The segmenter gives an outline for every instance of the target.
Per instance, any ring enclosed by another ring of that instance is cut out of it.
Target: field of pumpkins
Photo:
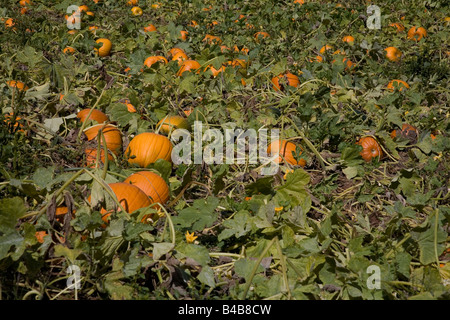
[[[443,0],[380,1],[164,0],[17,0],[0,2],[0,300],[353,300],[450,299],[450,136],[450,3]],[[242,150],[237,147],[240,134],[258,132],[258,143],[245,138]],[[275,156],[269,161],[251,161],[251,151]],[[263,169],[270,163],[276,164],[276,171],[265,175]],[[173,157],[185,140],[181,162]],[[226,133],[232,130],[231,145],[225,143]],[[267,132],[267,144],[259,133]]]

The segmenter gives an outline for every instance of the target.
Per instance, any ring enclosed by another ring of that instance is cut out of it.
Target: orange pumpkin
[[[219,69],[215,69],[214,66],[210,65],[208,65],[204,70],[205,73],[206,71],[211,70],[212,74],[214,78],[218,75],[225,70],[225,66],[221,66]]]
[[[260,39],[263,39],[270,38],[270,36],[267,32],[261,31],[254,33],[254,37],[258,43]]]
[[[184,117],[177,115],[170,115],[172,116],[167,116],[162,119],[158,122],[157,127],[162,132],[166,134],[176,129],[188,129],[189,127],[187,121]]]
[[[114,153],[117,156],[122,147],[122,135],[119,129],[112,125],[107,125],[99,124],[86,129],[85,128],[84,132],[88,139],[90,141],[96,138],[100,130],[102,130],[104,138],[106,143],[107,149]],[[103,141],[101,141],[101,146],[103,146]]]
[[[399,61],[402,55],[402,52],[396,48],[394,47],[386,47],[388,48],[384,49],[386,52],[386,58],[391,61],[395,61],[393,62]]]
[[[16,88],[20,91],[25,91],[29,89],[28,86],[24,85],[26,84],[20,81],[12,80],[11,81],[7,81],[7,85],[12,88]]]
[[[273,149],[279,156],[275,162],[277,163],[281,163],[285,160],[288,163],[292,165],[299,165],[303,167],[306,165],[306,161],[303,158],[298,161],[293,157],[298,153],[301,154],[303,150],[300,146],[298,146],[292,142],[285,140],[275,140],[268,146],[267,153],[270,158]]]
[[[344,36],[342,40],[344,42],[348,42],[346,43],[353,44],[355,40],[355,38],[353,36],[347,35],[349,36]]]
[[[300,84],[299,78],[295,75],[289,72],[284,73],[286,74],[281,74],[277,76],[272,78],[272,80],[273,88],[277,91],[283,90],[283,85],[279,83],[281,79],[282,83],[287,83],[289,86],[296,87]]]
[[[418,133],[417,128],[409,124],[403,124],[401,130],[393,130],[390,135],[392,139],[394,139],[398,136],[401,136],[413,141],[414,140],[416,140]]]
[[[397,29],[397,33],[402,32],[406,29],[405,28],[401,23],[392,23],[388,26],[393,27],[395,27]]]
[[[372,161],[373,158],[376,158],[381,159],[383,152],[380,146],[377,141],[373,138],[369,136],[360,139],[357,143],[357,144],[362,146],[363,149],[360,154],[365,161],[368,162]]]
[[[124,183],[128,183],[138,187],[150,198],[152,203],[156,203],[165,204],[169,198],[169,188],[167,184],[163,178],[157,174],[153,172],[147,171],[140,171],[135,173],[134,173],[124,180]]]
[[[111,188],[117,199],[127,213],[132,213],[137,210],[142,208],[147,207],[151,204],[149,197],[140,189],[136,186],[127,183],[121,182],[116,183],[111,183],[107,185]],[[101,208],[100,212],[102,215],[102,220],[107,223],[108,219],[112,212],[112,210],[107,211],[105,208]],[[90,202],[91,198],[89,195],[88,201]],[[120,208],[117,209],[120,211]]]
[[[220,37],[211,35],[209,34],[208,34],[204,37],[203,41],[208,43],[209,44],[221,44],[222,40],[221,41]]]
[[[189,60],[188,56],[183,52],[176,52],[172,57],[172,61],[178,61],[178,64],[181,65],[184,61]]]
[[[133,16],[142,16],[143,12],[143,10],[139,7],[136,6],[132,8],[131,11]]]
[[[165,136],[154,133],[149,132],[145,132],[137,135],[132,139],[126,149],[125,154],[130,164],[136,164],[139,166],[144,168],[160,159],[163,159],[167,161],[171,162],[171,155],[173,147],[169,139]]]
[[[409,86],[406,82],[402,80],[394,79],[389,82],[387,86],[387,89],[391,91],[394,91],[395,87],[393,86],[396,85],[397,86],[399,91],[401,91],[405,88],[409,88]]]
[[[157,31],[157,29],[153,24],[149,24],[148,26],[143,28],[144,31],[147,32],[153,32]]]
[[[94,48],[95,53],[101,57],[105,57],[109,55],[112,47],[112,44],[110,40],[105,38],[101,38],[97,40],[96,39],[96,43],[100,43],[103,45],[99,48]]]
[[[418,41],[420,41],[422,38],[427,37],[427,32],[425,28],[421,27],[411,27],[408,32],[407,34],[407,38],[411,40]]]
[[[151,56],[147,58],[146,58],[144,62],[144,66],[148,67],[149,69],[154,63],[158,62],[162,62],[166,64],[168,63],[167,59],[165,57],[161,56]]]
[[[186,60],[181,63],[181,66],[178,72],[177,71],[177,76],[181,76],[184,72],[188,71],[191,72],[191,70],[198,70],[197,72],[198,74],[200,70],[198,69],[202,66],[196,61],[194,60]]]
[[[87,148],[85,149],[86,161],[86,165],[91,168],[94,167],[95,167],[97,156],[97,149],[95,148]],[[100,154],[100,159],[103,164],[105,161],[105,157],[104,150],[102,147]],[[108,161],[113,161],[113,156],[108,151]]]
[[[97,109],[93,109],[91,115],[90,115],[88,120],[92,120],[97,122],[99,124],[103,123],[109,120],[108,116],[104,113],[101,111]],[[77,113],[77,118],[79,118],[81,122],[85,122],[86,121],[88,116],[91,109],[84,109]]]
[[[187,39],[188,33],[189,35],[188,31],[182,30],[180,32],[180,38],[181,40],[186,41]]]

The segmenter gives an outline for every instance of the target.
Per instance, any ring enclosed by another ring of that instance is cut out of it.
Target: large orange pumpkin
[[[306,165],[306,161],[303,158],[298,161],[293,157],[298,153],[301,154],[303,150],[300,146],[298,146],[292,142],[285,140],[275,140],[268,146],[267,153],[270,158],[272,150],[273,150],[279,154],[278,160],[275,160],[276,163],[281,163],[285,160],[288,163],[292,165],[299,165],[303,167]]]
[[[105,122],[109,120],[108,116],[104,113],[101,111],[97,109],[93,109],[88,119],[93,120],[100,124]],[[77,118],[79,118],[81,122],[85,122],[88,116],[91,109],[87,108],[82,110],[77,114]]]
[[[282,82],[287,83],[289,86],[296,87],[300,84],[299,78],[295,75],[289,72],[284,73],[286,74],[281,74],[275,77],[273,77],[271,81],[272,81],[273,87],[276,91],[282,90],[282,84],[280,84],[280,80],[282,80]]]
[[[151,205],[151,202],[148,196],[140,189],[136,186],[132,185],[128,183],[119,182],[117,183],[111,183],[107,185],[111,188],[117,199],[127,213],[131,213],[137,210]],[[102,215],[102,219],[104,222],[108,222],[108,219],[112,212],[111,210],[109,211],[104,208],[101,208],[100,212]],[[91,197],[89,195],[88,201],[90,202]],[[120,211],[120,208],[117,209]]]
[[[140,171],[135,173],[134,173],[124,180],[124,183],[128,183],[138,187],[150,198],[152,203],[156,203],[165,204],[169,198],[169,188],[167,184],[163,178],[157,174],[153,172],[147,171]]]
[[[363,149],[360,154],[365,161],[368,162],[372,161],[373,158],[376,158],[381,159],[383,152],[380,146],[377,141],[373,138],[369,136],[360,139],[357,143],[357,144],[362,146]]]
[[[126,149],[125,154],[130,164],[136,164],[139,166],[144,168],[160,159],[163,159],[167,161],[171,162],[171,155],[173,147],[169,139],[165,136],[154,133],[149,132],[145,132],[137,135],[132,139]]]
[[[84,132],[88,139],[90,141],[96,138],[100,130],[102,130],[108,150],[112,152],[117,156],[122,146],[122,135],[119,129],[112,125],[105,125],[99,124],[88,128]],[[103,145],[103,141],[101,141],[102,147]]]

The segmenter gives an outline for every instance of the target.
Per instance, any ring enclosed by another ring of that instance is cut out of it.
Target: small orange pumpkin
[[[162,56],[151,56],[147,58],[146,58],[144,62],[144,66],[148,67],[149,69],[154,63],[159,62],[164,62],[162,63],[167,64],[168,62],[166,58]]]
[[[177,71],[177,76],[181,76],[184,72],[188,71],[191,72],[191,70],[198,70],[197,73],[199,73],[201,65],[196,61],[194,60],[186,60],[181,63],[181,66],[178,72]]]
[[[427,37],[427,32],[425,28],[421,27],[411,27],[408,32],[407,34],[407,38],[411,40],[418,41],[420,41],[422,38]]]
[[[368,136],[360,139],[357,143],[357,144],[362,146],[363,149],[360,154],[365,161],[368,162],[372,161],[372,159],[378,157],[378,159],[381,159],[383,152],[380,146],[376,140],[372,137]]]
[[[220,37],[211,35],[210,34],[206,34],[206,35],[203,40],[203,41],[208,43],[209,44],[220,44],[222,43],[222,39],[221,41]]]
[[[416,140],[418,135],[418,131],[417,128],[409,124],[405,124],[407,123],[403,124],[401,130],[393,130],[390,135],[392,139],[394,139],[398,136],[401,136],[406,138],[412,141],[414,141]]]
[[[300,146],[298,146],[292,142],[285,140],[275,140],[268,146],[267,153],[270,158],[272,150],[276,151],[279,156],[277,160],[274,161],[277,163],[281,163],[285,160],[288,163],[292,165],[299,165],[303,167],[306,165],[306,161],[303,158],[298,161],[293,157],[298,153],[301,154],[303,150]]]
[[[399,61],[402,55],[402,52],[398,49],[394,47],[386,47],[388,48],[384,49],[386,52],[386,58],[389,60],[394,62]]]
[[[149,132],[145,132],[135,136],[130,142],[126,149],[125,154],[130,164],[136,164],[139,166],[144,168],[160,159],[163,159],[167,161],[171,162],[171,155],[173,147],[169,139],[165,136],[154,133]]]
[[[16,88],[20,91],[25,91],[29,89],[28,86],[24,85],[26,84],[20,81],[12,80],[11,81],[7,81],[7,85],[12,88]]]
[[[96,39],[96,43],[100,43],[103,45],[99,48],[94,48],[95,53],[101,57],[105,57],[109,55],[112,47],[112,44],[110,40],[105,38],[101,38],[97,40]]]
[[[397,86],[399,91],[401,91],[405,88],[409,88],[409,86],[406,82],[402,80],[394,79],[389,82],[387,86],[387,89],[391,91],[394,91],[395,87],[393,86],[396,85]]]

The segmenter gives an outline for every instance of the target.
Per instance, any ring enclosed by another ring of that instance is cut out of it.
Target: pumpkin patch
[[[86,0],[82,1],[6,0],[0,4],[0,300],[145,300],[167,318],[205,317],[227,311],[229,316],[264,316],[263,307],[275,318],[290,313],[299,315],[297,302],[279,309],[274,300],[448,300],[450,289],[450,188],[449,92],[450,56],[450,14],[446,0],[374,1],[257,0],[237,1]],[[225,306],[209,310],[209,299]],[[205,307],[193,307],[193,300],[201,300]],[[235,304],[242,300],[262,301],[257,303]],[[167,309],[159,300],[171,300]]]

